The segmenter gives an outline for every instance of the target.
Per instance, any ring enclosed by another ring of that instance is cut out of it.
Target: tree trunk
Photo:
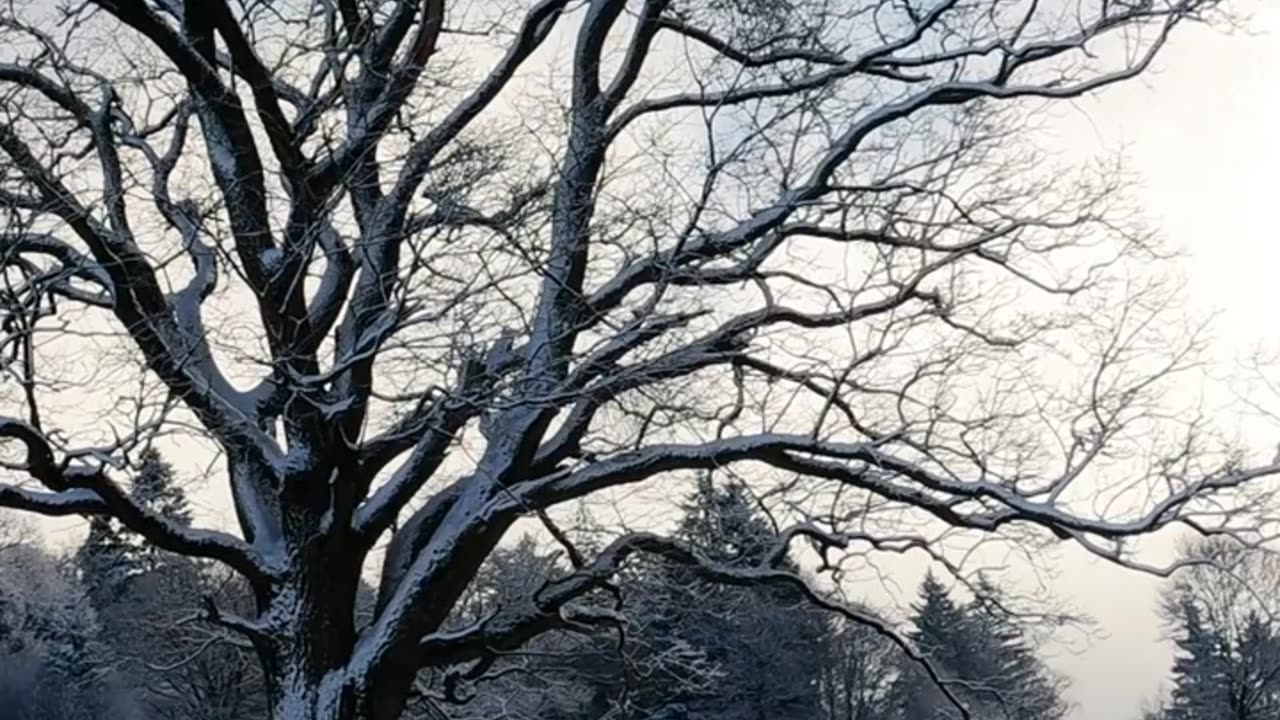
[[[281,669],[275,678],[271,692],[271,720],[398,720],[406,704],[408,694],[381,688],[376,692],[350,684],[341,672],[317,672],[306,663],[297,663]]]
[[[284,621],[271,623],[274,627],[266,641],[270,647],[262,654],[270,703],[270,720],[358,720],[342,671],[350,655],[350,644],[345,649],[335,642],[342,631],[334,626],[340,622],[327,607],[315,605],[315,600],[301,600],[299,594],[290,589],[281,592],[272,602],[271,615]]]
[[[270,711],[272,720],[359,720],[352,703],[345,702],[341,688],[334,689],[323,673],[318,673],[301,662],[292,663],[288,663],[269,679],[271,699]]]
[[[303,546],[293,553],[293,569],[287,581],[273,590],[260,617],[266,626],[260,650],[269,695],[271,720],[375,720],[360,700],[363,689],[354,686],[346,671],[355,646],[355,599],[359,581],[359,562],[326,543],[327,547]]]

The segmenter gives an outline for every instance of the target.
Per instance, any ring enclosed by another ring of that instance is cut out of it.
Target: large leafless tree
[[[458,681],[481,674],[491,656],[550,629],[611,621],[607,608],[581,604],[638,551],[698,563],[709,576],[734,583],[798,581],[775,567],[717,567],[653,532],[626,532],[523,601],[460,629],[449,621],[476,572],[516,520],[533,517],[564,543],[554,508],[624,486],[669,487],[689,472],[737,472],[779,513],[782,543],[807,536],[837,568],[845,558],[917,548],[943,557],[954,529],[1026,544],[1057,537],[1126,563],[1127,539],[1178,523],[1225,533],[1247,482],[1276,471],[1212,451],[1196,423],[1164,414],[1162,385],[1195,363],[1196,340],[1175,344],[1155,319],[1164,300],[1132,279],[1161,252],[1124,204],[1123,176],[1108,167],[1067,175],[1028,141],[1042,110],[1143,74],[1179,24],[1214,19],[1219,0],[541,0],[535,3],[428,0],[13,0],[0,9],[0,235],[8,481],[0,486],[0,505],[52,515],[111,515],[162,549],[226,564],[252,584],[258,608],[247,618],[212,606],[208,613],[255,644],[278,719],[395,719],[423,669],[454,668]],[[141,448],[170,437],[200,438],[214,449],[235,510],[236,528],[181,528],[131,502],[126,488]],[[359,577],[380,558],[378,602],[368,623],[354,619]],[[813,601],[858,617],[814,592]]]

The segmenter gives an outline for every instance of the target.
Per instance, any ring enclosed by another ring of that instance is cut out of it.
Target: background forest
[[[909,645],[815,606],[798,588],[728,585],[701,577],[688,565],[645,559],[626,568],[627,582],[615,591],[616,625],[608,632],[584,623],[580,631],[553,632],[472,672],[488,677],[462,696],[450,677],[423,674],[408,717],[543,720],[803,720],[942,720],[961,717],[956,700],[976,719],[1057,720],[1065,716],[1064,683],[1036,654],[1035,620],[1012,612],[1002,589],[982,576],[973,582],[927,574],[905,620]],[[252,603],[246,588],[224,571],[154,549],[115,523],[96,519],[74,553],[54,553],[14,514],[5,514],[0,539],[0,704],[7,720],[249,720],[266,716],[266,691],[250,646],[210,622],[202,609],[211,600],[232,609]],[[1280,714],[1280,641],[1266,601],[1250,588],[1280,580],[1280,562],[1224,543],[1208,541],[1186,547],[1184,555],[1214,560],[1168,585],[1163,610],[1179,652],[1170,674],[1171,694],[1142,720],[1267,720]],[[776,529],[744,484],[715,484],[708,475],[685,502],[675,535],[717,563],[750,568],[776,545]],[[454,622],[461,628],[570,569],[564,551],[543,547],[528,535],[493,555]],[[148,451],[134,491],[136,500],[178,523],[190,523],[191,509],[172,468],[156,451]],[[363,603],[370,609],[374,591],[366,586]]]

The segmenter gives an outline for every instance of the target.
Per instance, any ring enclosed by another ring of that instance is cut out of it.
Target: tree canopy
[[[270,716],[282,720],[395,720],[426,672],[464,686],[497,656],[565,628],[617,623],[587,600],[624,580],[627,564],[643,554],[723,585],[772,587],[869,628],[890,632],[880,617],[817,590],[785,559],[803,537],[831,572],[877,553],[925,552],[958,562],[951,538],[971,532],[1032,555],[1042,542],[1063,541],[1135,568],[1134,539],[1173,526],[1220,534],[1263,532],[1264,479],[1280,469],[1227,446],[1162,392],[1196,368],[1202,340],[1163,321],[1173,298],[1155,279],[1165,251],[1127,199],[1121,167],[1056,164],[1035,143],[1043,109],[1140,77],[1182,25],[1220,18],[1223,0],[714,0],[286,0],[260,3],[235,0],[17,0],[0,7],[0,350],[4,373],[0,507],[93,519],[96,545],[135,553],[137,543],[234,572],[253,603],[208,603],[203,620],[238,635],[259,659]],[[645,502],[623,503],[609,538],[587,549],[561,525],[577,503],[647,490],[674,504],[690,481],[708,472],[739,480],[770,505],[778,525],[769,546],[732,557],[676,533]],[[458,625],[482,567],[525,520],[566,549],[572,569],[494,612]],[[153,489],[145,449],[167,442],[193,449],[235,520],[198,522]],[[363,607],[364,574],[376,575],[376,600]]]

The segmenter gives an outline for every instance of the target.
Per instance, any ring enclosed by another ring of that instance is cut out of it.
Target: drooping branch
[[[953,526],[992,531],[1010,523],[1028,523],[1042,527],[1064,539],[1074,532],[1113,539],[1147,534],[1179,520],[1178,510],[1213,493],[1238,487],[1254,479],[1275,474],[1280,466],[1271,465],[1242,471],[1229,468],[1201,478],[1171,492],[1135,517],[1122,521],[1084,517],[1045,499],[1051,489],[1029,494],[1007,484],[989,480],[967,480],[932,471],[920,462],[900,457],[888,451],[896,437],[862,443],[825,442],[811,437],[775,433],[736,437],[695,444],[656,445],[599,459],[579,470],[561,471],[531,484],[518,495],[516,502],[539,506],[553,505],[609,487],[638,482],[674,471],[718,468],[744,461],[756,461],[812,477],[829,478],[933,514]],[[972,503],[976,510],[966,511],[964,503]]]
[[[11,418],[0,418],[0,438],[15,440],[25,448],[24,462],[9,469],[25,473],[42,484],[48,491],[33,490],[0,483],[0,507],[9,507],[54,516],[75,514],[88,515],[107,515],[115,518],[159,548],[189,556],[217,560],[239,572],[258,587],[262,587],[274,573],[263,557],[242,540],[223,532],[185,527],[136,502],[108,477],[104,468],[71,463],[69,458],[59,462],[47,438],[35,427],[26,422]]]
[[[625,615],[601,606],[572,604],[593,591],[607,586],[630,557],[639,554],[652,555],[687,568],[704,579],[721,584],[744,587],[773,586],[797,590],[809,604],[870,629],[890,641],[913,662],[921,667],[963,718],[971,717],[970,711],[951,688],[958,683],[949,679],[886,621],[867,612],[822,595],[797,573],[778,568],[776,561],[785,556],[793,538],[804,534],[827,546],[843,547],[846,541],[807,525],[784,529],[761,565],[731,567],[711,561],[686,544],[651,533],[632,533],[615,540],[588,565],[563,578],[550,580],[515,607],[503,607],[473,624],[457,631],[434,633],[423,639],[420,645],[424,667],[459,665],[519,648],[533,638],[556,629],[578,629],[602,623],[625,624]]]

